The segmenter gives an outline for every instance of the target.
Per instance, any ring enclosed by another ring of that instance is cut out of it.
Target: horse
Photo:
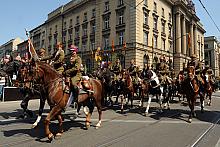
[[[18,73],[17,79],[19,84],[19,89],[20,87],[22,94],[23,92],[24,97],[20,105],[21,105],[21,108],[23,108],[23,118],[27,117],[26,116],[26,114],[30,114],[28,115],[33,116],[33,112],[26,107],[28,107],[28,103],[31,98],[35,95],[38,95],[40,100],[40,104],[38,112],[38,116],[36,120],[32,125],[32,128],[35,128],[38,124],[40,122],[45,104],[46,99],[45,96],[45,92],[43,88],[39,83],[40,83],[40,81],[36,81],[32,76],[28,76],[29,72],[33,72],[32,71],[31,67],[29,63],[24,64],[19,68]]]
[[[59,137],[62,135],[63,131],[63,120],[61,114],[62,111],[65,111],[65,109],[69,100],[70,94],[70,93],[65,91],[68,89],[68,85],[64,85],[63,78],[58,72],[49,65],[45,63],[37,61],[32,61],[32,72],[28,72],[30,77],[41,82],[38,83],[41,84],[45,92],[46,98],[48,103],[51,108],[51,109],[44,121],[45,129],[45,133],[50,142],[51,141],[52,141],[54,137]],[[86,117],[86,121],[85,123],[87,129],[88,127],[89,129],[91,116],[94,108],[93,103],[95,103],[98,110],[99,116],[99,120],[96,126],[97,128],[101,126],[102,108],[101,102],[102,96],[102,85],[100,81],[95,79],[89,79],[90,82],[94,91],[92,94],[88,93],[79,94],[77,101],[79,103],[83,103],[84,105],[89,104],[87,105],[89,108],[89,112]],[[49,126],[50,122],[52,118],[57,118],[59,123],[59,127],[58,131],[55,136],[51,133]]]
[[[207,105],[211,106],[211,97],[214,90],[214,88],[211,83],[211,77],[207,75],[206,78],[205,90],[206,98],[208,97],[209,98],[207,104]]]
[[[124,99],[127,95],[128,100],[127,103],[128,103],[130,99],[131,103],[131,107],[132,109],[133,105],[134,91],[135,93],[134,88],[134,87],[131,76],[130,75],[128,71],[126,70],[122,71],[122,73],[123,83],[121,83],[121,87],[123,87],[120,89],[124,91],[120,93],[123,94],[119,97],[121,97],[121,112],[125,111],[124,110],[124,107],[123,102],[124,104]]]
[[[145,117],[149,112],[150,104],[152,99],[154,96],[158,97],[160,107],[159,111],[162,112],[162,97],[163,89],[160,85],[160,83],[158,77],[157,77],[155,72],[154,71],[149,69],[146,74],[144,82],[142,82],[142,87],[141,94],[143,98],[144,94],[148,94],[148,99],[147,106],[145,110]]]
[[[200,85],[197,78],[195,75],[195,70],[194,66],[190,66],[187,68],[188,72],[188,78],[187,78],[183,81],[182,86],[183,91],[186,96],[190,110],[190,112],[189,116],[188,121],[190,124],[192,121],[192,117],[195,117],[196,115],[194,109],[196,101],[198,95],[200,96],[201,110],[202,114],[204,111],[204,97],[202,93],[201,94],[201,90],[200,86],[202,86],[200,82]]]

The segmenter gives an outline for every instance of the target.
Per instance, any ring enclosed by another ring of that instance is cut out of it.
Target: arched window
[[[143,68],[145,64],[149,65],[149,57],[146,53],[143,58]]]

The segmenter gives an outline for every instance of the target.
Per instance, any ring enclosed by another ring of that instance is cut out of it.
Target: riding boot
[[[74,103],[75,102],[79,103],[78,102],[78,97],[79,91],[78,87],[74,85],[73,88],[72,92],[73,92]]]

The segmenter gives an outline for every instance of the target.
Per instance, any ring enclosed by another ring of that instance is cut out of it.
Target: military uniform
[[[81,78],[82,75],[80,71],[81,63],[82,63],[81,58],[77,55],[75,56],[71,56],[70,60],[70,64],[69,69],[68,69],[64,72],[67,77],[71,77],[71,83],[72,85],[76,85],[80,82]]]
[[[122,67],[120,63],[116,63],[112,68],[112,70],[114,74],[114,80],[119,80],[121,71],[122,71]]]
[[[132,78],[132,80],[134,84],[138,84],[138,67],[136,65],[132,64],[131,64],[129,68],[127,69]]]
[[[41,61],[44,61],[52,59],[52,62],[51,63],[56,71],[60,74],[62,74],[64,70],[63,64],[65,56],[64,51],[62,49],[58,49],[57,52],[53,53],[52,55],[41,58]]]

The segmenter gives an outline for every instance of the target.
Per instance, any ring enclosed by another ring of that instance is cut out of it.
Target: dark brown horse
[[[63,121],[61,115],[61,113],[65,108],[67,104],[70,94],[64,91],[63,77],[60,75],[50,66],[48,64],[37,61],[33,62],[32,69],[32,70],[28,76],[32,76],[35,80],[39,80],[40,83],[43,87],[44,88],[48,104],[52,108],[48,115],[47,116],[44,122],[45,126],[45,133],[48,138],[51,142],[54,136],[51,132],[49,126],[51,119],[56,118],[58,119],[59,123],[59,129],[57,135],[56,133],[56,137],[60,137],[62,135],[63,131]],[[78,103],[82,103],[85,105],[89,102],[88,106],[90,111],[89,112],[86,117],[86,127],[88,128],[90,124],[90,120],[93,109],[94,109],[93,102],[96,104],[98,110],[99,116],[99,121],[96,127],[99,127],[101,124],[102,109],[101,108],[102,90],[102,86],[99,80],[91,79],[90,78],[90,82],[93,88],[94,92],[93,94],[86,93],[84,94],[79,94],[78,101]]]
[[[200,96],[201,110],[202,114],[204,110],[204,96],[205,95],[201,94],[200,86],[202,85],[199,85],[197,78],[195,75],[195,68],[193,66],[189,66],[188,69],[188,78],[186,78],[183,82],[183,83],[182,87],[187,99],[190,110],[190,112],[188,120],[191,124],[192,120],[192,117],[196,115],[194,111],[194,109],[196,101],[198,95]]]

